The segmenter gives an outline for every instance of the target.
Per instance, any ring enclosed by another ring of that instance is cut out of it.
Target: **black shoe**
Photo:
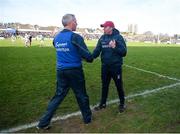
[[[92,119],[92,117],[87,120],[83,122],[85,123],[83,124],[88,125],[91,123]]]
[[[43,130],[47,130],[51,128],[51,127],[52,126],[48,125],[43,127],[37,126],[35,127],[39,130],[42,129]]]
[[[97,111],[102,110],[100,109],[105,109],[106,108],[106,104],[101,104],[103,105],[99,104],[101,105],[95,107],[94,110]]]
[[[126,106],[124,105],[119,105],[119,112],[121,113],[125,111],[126,110]]]
[[[91,124],[91,121],[87,122],[85,122],[83,123],[87,126]]]

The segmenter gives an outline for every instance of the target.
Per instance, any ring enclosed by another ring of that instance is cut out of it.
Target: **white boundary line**
[[[129,99],[134,98],[140,96],[148,95],[159,91],[165,89],[175,87],[179,85],[180,85],[180,82],[177,83],[169,85],[154,89],[150,90],[147,90],[141,93],[137,93],[132,95],[130,95],[124,98]],[[35,122],[27,124],[12,128],[4,130],[1,130],[0,133],[10,133],[19,131],[34,127],[38,125],[38,122]],[[73,112],[73,113],[62,116],[58,116],[54,118],[53,118],[51,122],[54,122],[60,120],[64,120],[69,118],[75,116],[81,115],[80,111],[76,111],[78,112]],[[119,102],[119,99],[114,99],[116,100],[112,100],[108,102],[107,101],[107,105],[113,104]],[[93,110],[95,106],[99,105],[98,104],[94,106],[91,106],[91,110]]]
[[[137,93],[130,95],[124,98],[128,99],[135,98],[135,97],[147,95],[158,92],[158,91],[169,88],[175,87],[179,85],[180,85],[180,82],[177,83],[169,85],[154,89],[150,90],[145,90],[145,91],[141,93]],[[107,103],[107,104],[111,104],[119,102],[119,99],[115,99],[117,100],[112,100]]]
[[[125,64],[124,65],[124,66],[134,69],[144,72],[156,75],[156,76],[165,78],[173,80],[180,82],[180,79],[175,78],[164,75],[162,75],[158,73],[146,70],[132,66]]]
[[[177,83],[168,85],[158,88],[157,88],[150,90],[145,90],[145,91],[140,93],[136,93],[132,95],[130,95],[124,98],[128,99],[133,98],[138,96],[142,96],[157,92],[164,89],[175,87],[179,85],[180,85],[180,80],[176,78],[174,78],[167,76],[162,75],[155,72],[148,71],[146,70],[131,66],[127,65],[124,66],[126,66],[130,68],[131,68],[141,71],[152,74],[157,75],[157,76],[167,78],[173,80],[178,81]],[[19,126],[16,127],[3,130],[0,131],[0,133],[10,133],[19,131],[34,127],[38,125],[38,122],[35,122],[31,123]],[[76,111],[78,112],[73,112],[73,113],[62,116],[58,116],[53,118],[52,121],[53,122],[57,121],[58,120],[64,120],[69,118],[75,116],[81,115],[80,111]],[[108,105],[119,102],[119,99],[115,99],[115,100],[108,101],[107,104]],[[93,106],[91,106],[91,110],[93,110],[95,106],[99,105],[97,104]]]

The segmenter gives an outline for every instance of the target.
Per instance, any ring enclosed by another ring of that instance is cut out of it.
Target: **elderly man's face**
[[[76,19],[74,19],[71,24],[72,26],[72,31],[76,31],[77,23]]]
[[[104,27],[104,34],[112,34],[112,32],[113,28],[108,26],[106,27]]]

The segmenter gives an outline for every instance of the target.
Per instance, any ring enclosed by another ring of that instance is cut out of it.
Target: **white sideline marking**
[[[180,82],[180,79],[175,78],[163,75],[162,75],[158,73],[146,70],[132,66],[125,64],[124,65],[124,66],[134,69],[144,72],[156,75],[156,76],[166,78]]]
[[[130,95],[124,98],[128,99],[133,98],[138,96],[142,96],[157,92],[164,89],[175,87],[179,85],[180,85],[180,81],[179,83],[177,83],[165,86],[151,90],[147,90],[141,93],[137,93],[132,95]],[[0,133],[6,132],[7,133],[16,132],[22,130],[23,130],[37,126],[38,122],[35,122],[27,124],[12,128],[4,130],[1,130]],[[64,120],[69,118],[75,116],[81,115],[80,111],[76,111],[78,112],[74,112],[70,114],[65,115],[60,117],[60,116],[53,118],[51,122],[54,122],[58,120]],[[112,100],[108,102],[107,101],[107,105],[108,105],[119,102],[119,99],[114,99],[116,100]],[[91,110],[93,110],[95,106],[99,105],[98,104],[94,106],[91,106]]]
[[[139,96],[142,96],[154,93],[164,89],[175,87],[179,85],[180,85],[180,83],[176,83],[174,84],[173,84],[165,86],[151,90],[145,90],[145,91],[141,93],[137,93],[130,95],[124,98],[129,99]],[[112,100],[106,103],[109,104],[107,105],[119,102],[119,99],[115,99],[117,100]]]
[[[124,65],[124,66],[134,69],[144,72],[156,75],[157,76],[166,78],[177,81],[179,82],[174,84],[169,85],[154,89],[150,90],[147,90],[141,93],[138,93],[124,97],[127,99],[133,98],[139,96],[141,96],[153,93],[163,89],[170,88],[180,85],[180,79],[174,78],[168,76],[162,75],[158,73],[142,69],[132,66],[128,65]],[[16,127],[3,130],[0,131],[0,133],[7,132],[5,133],[16,132],[22,130],[23,130],[34,127],[38,125],[38,121],[36,122],[35,122],[23,125]],[[53,117],[52,122],[54,122],[58,120],[64,120],[74,116],[80,115],[81,114],[80,111],[78,111],[76,112],[59,117],[61,116]],[[115,100],[108,101],[107,104],[108,105],[119,102],[119,99],[115,99]],[[91,106],[91,110],[93,110],[95,106],[99,105],[97,104],[93,106]]]

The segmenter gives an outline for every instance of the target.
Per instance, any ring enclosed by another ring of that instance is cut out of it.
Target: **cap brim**
[[[103,23],[102,25],[101,23],[100,27],[104,27]]]

